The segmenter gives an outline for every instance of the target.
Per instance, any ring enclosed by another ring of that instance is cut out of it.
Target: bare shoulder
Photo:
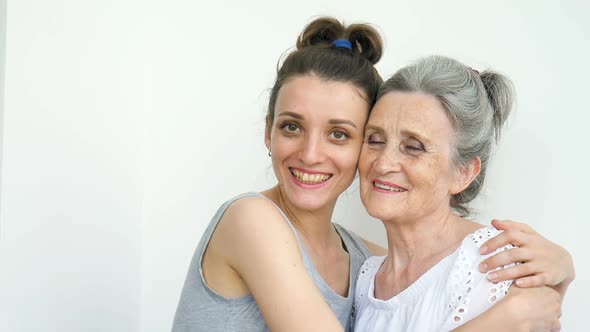
[[[387,248],[385,248],[373,242],[367,240],[363,238],[360,239],[365,243],[365,244],[374,256],[383,256],[387,255]]]
[[[216,231],[219,238],[218,246],[223,253],[228,266],[237,273],[247,289],[253,296],[270,330],[293,331],[342,331],[341,327],[307,270],[295,234],[279,209],[270,201],[261,197],[247,197],[236,201],[227,209]]]
[[[288,248],[299,253],[298,246],[293,232],[278,207],[266,198],[253,196],[239,199],[232,203],[227,209],[220,221],[215,232],[216,242],[221,245],[218,249],[230,264],[234,265],[239,262],[246,264],[257,257],[259,259],[271,253],[281,255],[281,248]]]
[[[273,227],[282,228],[288,228],[288,224],[277,206],[266,198],[253,196],[241,198],[232,203],[227,209],[220,221],[220,227],[224,228],[228,227],[247,234],[258,230],[260,228]]]

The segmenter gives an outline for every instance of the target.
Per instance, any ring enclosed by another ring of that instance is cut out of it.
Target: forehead
[[[440,101],[435,96],[417,92],[390,92],[380,98],[373,109],[369,120],[369,124],[382,127],[388,130],[407,130],[418,131],[423,134],[430,136],[447,135],[453,133],[454,129],[445,109]]]
[[[306,75],[296,77],[290,80],[282,86],[278,94],[275,109],[275,115],[285,111],[298,113],[306,117],[325,117],[329,118],[334,117],[356,118],[365,120],[368,114],[369,106],[367,102],[362,96],[357,87],[350,83],[331,81],[321,79],[314,75]]]

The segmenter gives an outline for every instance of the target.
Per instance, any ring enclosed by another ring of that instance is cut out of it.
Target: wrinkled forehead
[[[372,111],[368,122],[368,126],[379,126],[390,132],[395,133],[402,131],[417,131],[429,137],[434,137],[442,135],[447,136],[455,132],[452,123],[447,114],[446,110],[440,101],[434,96],[417,92],[396,92],[388,93],[380,98],[377,102]]]

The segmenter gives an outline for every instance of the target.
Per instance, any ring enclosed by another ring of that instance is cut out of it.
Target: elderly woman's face
[[[370,215],[383,220],[411,220],[435,213],[449,211],[450,197],[457,191],[457,173],[452,161],[452,155],[454,140],[454,129],[442,105],[436,97],[420,93],[392,92],[380,98],[374,107],[367,124],[359,164],[361,191],[361,198]]]

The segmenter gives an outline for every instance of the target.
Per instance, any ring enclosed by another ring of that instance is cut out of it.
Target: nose
[[[375,153],[379,154],[378,155],[373,163],[373,167],[379,175],[384,175],[393,172],[401,172],[401,153],[396,149],[386,148],[382,150]]]
[[[312,165],[320,163],[323,161],[325,154],[325,147],[321,135],[314,134],[310,134],[305,136],[302,148],[300,152],[300,159],[304,164],[308,165]]]

